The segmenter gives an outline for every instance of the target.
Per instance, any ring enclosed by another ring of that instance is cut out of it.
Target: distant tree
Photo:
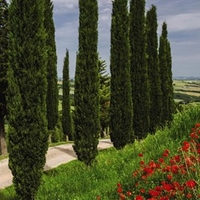
[[[99,132],[100,128],[99,111],[99,78],[98,55],[97,51],[98,33],[98,4],[97,0],[79,0],[79,9],[80,13],[79,18],[79,46],[77,58],[75,78],[75,85],[74,102],[75,106],[74,115],[74,124],[75,128],[74,137],[74,146],[73,146],[78,158],[78,160],[82,161],[87,165],[92,165],[98,153],[97,145],[98,145]]]
[[[145,137],[149,131],[149,121],[150,121],[149,117],[150,107],[149,86],[148,71],[146,57],[146,47],[145,24],[145,0],[130,0],[130,38],[131,60],[131,65],[130,69],[131,73],[132,93],[133,107],[134,105],[133,112],[134,112],[133,127],[135,132],[136,138],[141,139]]]
[[[9,58],[8,79],[7,103],[9,126],[10,130],[8,136],[9,141],[8,145],[9,155],[9,168],[11,169],[13,176],[13,181],[17,195],[23,200],[34,200],[37,191],[40,185],[44,166],[45,164],[45,157],[48,147],[48,139],[46,113],[46,92],[47,94],[46,65],[47,56],[46,51],[46,32],[44,26],[44,9],[45,5],[43,0],[36,0],[32,1],[28,0],[12,0],[9,7],[9,46],[10,54]]]
[[[151,133],[154,133],[156,130],[161,124],[161,120],[162,102],[161,83],[160,76],[160,71],[158,63],[158,50],[157,23],[157,17],[156,8],[153,4],[151,8],[147,13],[146,20],[146,24],[147,44],[147,59],[148,71],[150,91],[150,125],[149,129]]]
[[[55,34],[55,28],[53,18],[53,4],[51,0],[45,0],[45,19],[44,23],[47,34],[46,47],[47,45],[47,56],[48,54],[47,63],[47,80],[48,84],[47,95],[47,112],[48,130],[53,130],[55,127],[57,123],[58,119],[58,88],[57,81],[58,83],[57,76],[57,57],[56,53]]]
[[[159,64],[161,81],[162,99],[162,116],[161,121],[163,125],[164,125],[170,121],[171,121],[174,108],[173,91],[172,77],[171,66],[171,51],[169,42],[167,38],[168,33],[167,30],[167,25],[165,21],[162,26],[162,32],[160,37],[159,52]]]
[[[7,80],[7,76],[8,60],[7,62],[8,54],[8,9],[8,5],[6,1],[7,0],[0,0],[0,155],[3,155],[7,153],[6,141],[5,130],[4,118],[6,114],[6,98]]]
[[[106,71],[106,64],[105,60],[101,60],[100,58],[99,62],[99,66],[100,82],[100,117],[101,133],[101,137],[104,137],[105,135],[105,129],[109,127],[109,123],[110,115],[109,111],[110,105],[110,77]]]
[[[111,77],[111,87],[110,110],[110,132],[111,140],[113,144],[116,149],[121,149],[127,144],[134,141],[133,124],[133,114],[131,94],[130,69],[130,62],[129,39],[129,22],[127,4],[127,0],[114,0],[112,6],[111,36],[111,61],[110,65]]]
[[[67,49],[66,51],[66,55],[64,60],[63,75],[63,93],[62,110],[62,126],[64,135],[66,135],[67,136],[69,140],[73,140],[73,136],[72,119],[70,105],[70,88],[69,71],[69,53]]]
[[[173,119],[173,115],[175,112],[175,108],[174,93],[173,79],[172,68],[172,63],[171,48],[169,40],[167,40],[167,59],[168,67],[169,83],[169,119],[167,120],[172,121]]]

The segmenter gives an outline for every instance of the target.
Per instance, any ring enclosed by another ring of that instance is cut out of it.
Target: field
[[[174,89],[174,93],[175,101],[178,102],[182,101],[187,103],[192,102],[200,102],[200,80],[188,80],[184,79],[186,80],[174,80],[173,83]]]

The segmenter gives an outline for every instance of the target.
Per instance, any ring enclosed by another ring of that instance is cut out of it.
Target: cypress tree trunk
[[[69,140],[73,140],[72,123],[71,111],[70,106],[70,92],[69,75],[69,54],[68,49],[66,52],[66,56],[64,60],[63,75],[63,93],[62,110],[62,126],[64,134],[65,135],[67,136]]]
[[[79,8],[80,12],[79,19],[79,49],[77,57],[76,69],[75,78],[75,91],[74,95],[75,111],[75,116],[74,120],[75,124],[75,129],[74,146],[73,146],[79,160],[84,162],[87,165],[91,165],[95,159],[98,153],[97,147],[98,143],[100,125],[99,118],[99,76],[97,47],[98,37],[98,23],[97,25],[98,17],[98,7],[97,0],[79,0]]]
[[[121,149],[127,144],[134,141],[133,128],[133,108],[131,96],[130,68],[130,64],[129,33],[128,29],[129,25],[127,5],[127,0],[114,0],[113,3],[112,15],[111,36],[111,62],[110,66],[111,74],[111,88],[110,111],[110,132],[111,140],[113,144],[116,149]]]
[[[48,84],[47,91],[47,112],[48,130],[53,130],[57,124],[58,118],[58,96],[57,75],[57,57],[56,53],[55,36],[55,30],[53,18],[53,5],[51,0],[45,0],[45,19],[44,24],[47,34],[47,39],[46,41],[48,58],[47,59],[47,80]]]
[[[145,24],[145,0],[131,0],[130,5],[130,37],[131,59],[131,65],[130,69],[131,73],[132,95],[134,117],[133,122],[133,126],[135,134],[138,139],[141,139],[145,137],[149,131],[149,114],[150,106],[149,87],[148,72],[147,68],[146,55],[146,47]]]
[[[151,133],[154,133],[159,126],[161,126],[161,121],[162,101],[161,84],[160,75],[160,71],[158,63],[158,52],[157,47],[158,49],[157,26],[157,18],[156,7],[153,5],[149,11],[147,13],[146,22],[147,42],[147,56],[148,72],[150,88],[150,127],[149,129]]]
[[[7,153],[6,140],[5,130],[4,125],[4,117],[6,114],[6,99],[5,94],[6,96],[7,82],[7,72],[8,64],[7,60],[8,54],[8,27],[7,23],[8,19],[8,5],[6,1],[4,0],[0,0],[0,155],[3,155]]]
[[[8,93],[7,97],[8,107],[8,117],[10,129],[8,134],[9,142],[9,168],[11,169],[13,176],[13,182],[19,199],[26,200],[34,200],[37,191],[41,182],[41,178],[46,159],[45,156],[48,146],[47,122],[46,117],[46,103],[47,83],[46,62],[47,58],[46,51],[46,33],[44,27],[44,0],[38,0],[32,1],[26,0],[13,0],[10,5],[9,10],[9,26],[10,30],[9,41],[10,54],[8,74]]]

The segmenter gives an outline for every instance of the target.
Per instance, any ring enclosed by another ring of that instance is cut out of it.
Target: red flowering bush
[[[120,200],[126,199],[143,200],[171,200],[178,199],[182,200],[187,199],[200,199],[199,179],[200,171],[200,123],[197,123],[190,133],[190,141],[184,141],[181,147],[177,151],[177,155],[171,155],[170,150],[166,149],[165,151],[161,153],[161,157],[157,161],[151,160],[146,163],[142,158],[144,153],[140,153],[138,155],[141,159],[139,163],[139,168],[133,172],[133,181],[135,185],[133,189],[128,191],[124,191],[122,185],[118,182],[117,188],[117,192]]]

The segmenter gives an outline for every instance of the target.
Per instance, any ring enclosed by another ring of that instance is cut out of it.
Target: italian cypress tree
[[[134,107],[134,114],[133,125],[136,137],[139,139],[145,138],[149,130],[149,120],[150,122],[149,116],[150,106],[149,87],[148,72],[147,68],[146,53],[146,47],[145,24],[145,0],[130,0],[130,35],[131,61],[130,74],[131,72],[132,95],[132,99]]]
[[[133,128],[133,109],[131,94],[130,69],[129,29],[129,22],[127,4],[127,0],[115,0],[113,2],[111,28],[111,57],[110,61],[111,81],[111,86],[110,109],[110,132],[111,140],[113,144],[116,149],[121,149],[127,144],[134,141]]]
[[[8,55],[8,22],[7,24],[8,18],[8,5],[6,1],[4,0],[0,0],[0,155],[6,154],[7,152],[6,143],[4,123],[4,118],[6,114],[6,98],[7,78],[7,73],[8,63],[7,59]]]
[[[57,58],[56,54],[55,35],[55,30],[53,18],[53,4],[51,0],[45,0],[45,19],[44,23],[47,34],[46,44],[47,48],[47,52],[48,56],[47,61],[47,80],[48,84],[47,91],[47,112],[48,130],[53,130],[55,127],[57,123],[58,119],[58,95],[57,74]]]
[[[160,72],[158,62],[158,48],[157,27],[157,17],[156,8],[153,4],[151,8],[147,13],[146,20],[146,24],[147,44],[147,59],[148,71],[150,91],[150,125],[149,129],[151,133],[155,132],[157,127],[160,126],[162,106],[162,98],[161,87]]]
[[[44,26],[44,0],[36,0],[32,1],[26,0],[12,0],[9,9],[9,46],[10,54],[9,58],[8,79],[7,101],[8,117],[10,129],[8,136],[9,142],[8,146],[9,154],[9,168],[11,169],[13,176],[13,182],[19,199],[26,200],[34,200],[36,193],[41,182],[41,178],[45,161],[45,155],[47,151],[48,145],[47,123],[46,116],[46,95],[47,91],[46,68],[46,62],[47,58],[46,49],[46,34]]]
[[[99,62],[99,66],[100,84],[100,89],[99,93],[100,97],[100,117],[101,135],[102,139],[105,135],[105,129],[108,130],[109,124],[110,115],[109,111],[110,107],[110,77],[106,71],[106,64],[105,60],[101,60],[100,58]]]
[[[62,126],[64,134],[68,137],[69,140],[73,140],[72,123],[72,119],[70,105],[70,92],[69,75],[69,53],[67,49],[66,54],[66,56],[64,60],[63,75],[63,93],[62,110]]]
[[[74,141],[74,146],[73,146],[78,158],[78,160],[82,161],[87,165],[91,165],[95,159],[98,153],[97,145],[98,145],[99,132],[100,128],[99,115],[99,78],[98,55],[97,51],[98,33],[98,5],[97,0],[79,0],[79,9],[80,13],[79,18],[79,48],[77,58],[75,78],[75,90],[74,97],[75,109],[74,124],[75,128]]]
[[[170,45],[167,37],[168,35],[166,22],[164,22],[162,26],[162,32],[160,37],[159,52],[159,64],[161,81],[162,101],[162,114],[161,121],[163,125],[164,125],[170,121],[171,121],[174,107],[173,92],[172,76],[171,67],[171,56]]]
[[[171,48],[169,40],[167,40],[167,60],[169,81],[169,116],[168,120],[171,121],[172,121],[173,117],[173,115],[175,112],[175,108],[174,93],[173,80],[172,67],[172,63]]]

